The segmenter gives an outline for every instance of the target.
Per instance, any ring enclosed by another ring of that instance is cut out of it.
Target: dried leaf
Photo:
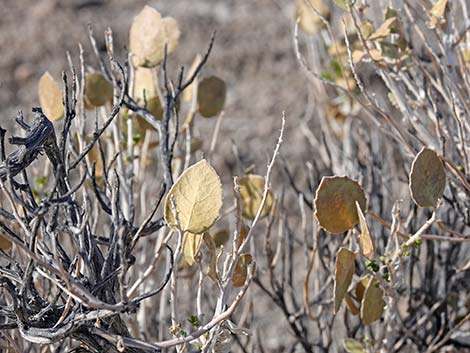
[[[356,0],[334,0],[335,4],[339,7],[344,10],[348,10],[349,7],[353,6]]]
[[[163,61],[165,44],[167,44],[167,51],[169,55],[177,46],[180,34],[177,23],[172,17],[162,18],[159,12],[151,7],[145,6],[143,10],[135,17],[130,30],[130,50],[135,55],[134,60],[135,65],[146,67],[155,67]]]
[[[352,279],[353,275],[355,272],[355,253],[343,247],[341,247],[337,253],[335,275],[334,288],[334,292],[335,314],[338,312],[342,301],[347,291]]]
[[[319,186],[316,191],[315,204],[315,215],[321,227],[331,233],[336,234],[344,232],[354,227],[359,222],[356,206],[356,200],[359,204],[364,212],[366,208],[366,199],[364,191],[358,183],[346,177],[323,177]]]
[[[400,58],[400,50],[398,46],[392,43],[384,41],[382,41],[378,44],[380,44],[381,52],[381,56],[383,56],[391,59],[395,59],[395,60]]]
[[[143,67],[136,67],[134,73],[134,78],[133,97],[136,101],[143,102],[146,100],[148,100],[157,95],[153,75],[152,69],[147,68]]]
[[[433,6],[430,12],[432,16],[439,18],[443,18],[444,17],[448,1],[449,0],[437,0]]]
[[[39,81],[38,87],[39,101],[42,109],[44,113],[49,120],[54,121],[61,119],[64,115],[63,101],[62,96],[63,98],[62,92],[59,86],[49,72],[45,72],[41,77]]]
[[[392,30],[392,26],[394,25],[397,20],[397,18],[396,17],[393,17],[386,19],[378,29],[372,34],[371,33],[370,37],[367,39],[372,41],[374,40],[381,39],[385,38],[390,35]]]
[[[183,255],[185,260],[189,266],[193,265],[200,250],[202,244],[203,238],[203,234],[194,234],[189,232],[185,232],[183,236]]]
[[[191,154],[194,153],[202,148],[203,146],[204,141],[202,139],[195,137],[193,137],[190,142],[190,152]]]
[[[205,231],[203,239],[209,251],[209,264],[208,264],[204,273],[216,283],[219,279],[217,271],[217,262],[216,245],[212,237],[206,232]]]
[[[361,230],[360,239],[361,244],[364,256],[368,258],[372,258],[374,254],[374,248],[373,244],[368,227],[366,222],[365,217],[358,202],[356,202],[356,206]]]
[[[377,285],[376,280],[371,274],[369,278],[368,284],[365,290],[361,303],[361,318],[364,325],[369,325],[375,321],[379,320],[382,315],[384,310],[385,302],[383,298],[383,290]]]
[[[366,53],[364,51],[360,50],[354,50],[352,54],[352,60],[354,64],[356,64],[360,62],[364,57]]]
[[[224,229],[225,230],[220,230],[213,234],[212,237],[214,241],[215,246],[218,247],[225,244],[228,240],[230,238],[230,234],[228,230]]]
[[[161,104],[158,95],[147,100],[146,109],[158,120],[162,120],[163,116],[163,108]],[[151,130],[155,131],[157,130],[140,115],[135,115],[136,119],[136,128],[138,132],[144,135],[147,130]]]
[[[255,218],[262,201],[263,194],[265,183],[264,177],[257,175],[247,175],[247,176],[239,178],[238,182],[240,186],[240,195],[242,203],[242,213],[245,218],[252,220]],[[260,219],[268,215],[272,207],[274,199],[270,190],[268,193],[264,207],[261,212]]]
[[[201,80],[198,86],[197,92],[198,110],[203,117],[209,118],[215,116],[221,112],[224,106],[226,95],[226,85],[224,81],[219,78],[215,76],[211,76]]]
[[[88,160],[89,159],[90,163],[95,164],[95,175],[100,183],[101,180],[100,180],[103,175],[103,168],[100,150],[99,149],[99,145],[97,142],[91,149],[87,155]],[[78,133],[75,133],[73,137],[73,143],[76,150],[80,150]],[[84,144],[85,146],[92,141],[92,136],[86,136],[85,139]]]
[[[356,299],[360,302],[362,301],[366,287],[367,287],[369,280],[369,276],[364,276],[358,281],[356,285],[355,290]]]
[[[87,103],[87,106],[91,106],[96,107],[102,106],[113,99],[113,86],[102,74],[98,73],[87,73],[85,79],[85,99]]]
[[[360,50],[354,50],[352,54],[352,59],[354,64],[356,64],[366,57],[366,54],[369,54],[369,57],[374,61],[379,62],[383,60],[384,58],[381,51],[377,49],[373,48],[367,52]]]
[[[349,353],[367,353],[367,351],[362,344],[358,341],[354,339],[348,339],[350,338],[343,340],[343,345],[345,350]]]
[[[187,102],[191,102],[194,94],[197,94],[197,90],[198,82],[198,77],[196,77],[196,78],[183,92],[183,101]],[[188,79],[194,74],[202,59],[201,55],[197,54],[187,74],[186,79]]]
[[[12,245],[12,242],[4,236],[0,234],[0,249],[4,250],[2,251],[7,251],[11,249]]]
[[[372,49],[368,52],[372,60],[378,62],[383,60],[383,56],[380,50],[376,49]]]
[[[101,155],[98,144],[95,144],[87,155],[91,163],[95,163],[95,174],[98,179],[102,177],[104,172],[102,160]]]
[[[321,19],[305,2],[306,0],[296,0],[296,19],[299,18],[299,26],[305,33],[313,34],[317,33],[320,29],[324,27],[323,21]],[[316,11],[323,17],[327,20],[330,18],[330,10],[327,4],[324,0],[307,0]]]
[[[242,244],[246,238],[249,232],[249,228],[244,222],[240,222],[240,227],[238,236],[237,241],[237,251]]]
[[[344,299],[351,314],[355,316],[359,314],[360,312],[359,308],[358,308],[353,300],[349,294],[350,293],[346,293],[344,297]]]
[[[173,212],[171,200],[173,198],[181,228],[182,230],[196,234],[202,233],[212,226],[220,215],[220,210],[222,206],[222,188],[220,178],[207,161],[203,159],[190,167],[180,175],[168,193],[165,200],[165,220],[174,230],[176,223]]]
[[[232,277],[232,283],[233,287],[241,287],[244,285],[247,278],[248,272],[248,267],[253,261],[253,257],[249,254],[242,254],[239,258],[236,265],[235,266]]]
[[[374,28],[373,24],[369,21],[364,21],[366,22],[361,23],[359,27],[362,35],[364,39],[368,39],[370,35],[374,32]]]
[[[443,195],[446,183],[446,176],[443,164],[437,153],[432,150],[427,148],[423,148],[414,159],[411,169],[409,187],[410,187],[411,195],[416,204],[421,207],[435,207],[439,198]]]

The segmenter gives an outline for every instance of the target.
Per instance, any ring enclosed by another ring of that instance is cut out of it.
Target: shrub
[[[300,0],[296,2],[295,49],[297,59],[308,80],[309,99],[297,132],[304,135],[309,157],[291,161],[278,157],[284,140],[284,114],[280,120],[280,132],[266,169],[259,175],[238,160],[238,169],[245,172],[233,178],[233,185],[222,184],[217,166],[212,166],[228,85],[218,76],[204,76],[203,69],[211,53],[215,36],[210,37],[207,51],[196,56],[188,73],[183,67],[172,80],[167,66],[180,35],[176,21],[147,6],[136,16],[131,28],[129,60],[121,64],[115,59],[111,29],[105,32],[106,54],[100,53],[90,27],[90,42],[100,68],[87,69],[81,52],[78,68],[71,61],[60,85],[48,72],[39,81],[39,105],[30,124],[20,111],[16,120],[26,137],[11,136],[8,155],[4,143],[6,131],[0,128],[1,185],[0,224],[1,343],[7,351],[147,352],[316,351],[436,351],[468,348],[468,241],[469,207],[468,115],[469,109],[467,24],[460,14],[469,12],[465,4],[438,0],[430,7],[406,1],[398,8],[368,7],[367,2]],[[213,137],[195,136],[195,126],[204,118],[214,118]],[[273,319],[267,324],[260,323],[267,314]]]

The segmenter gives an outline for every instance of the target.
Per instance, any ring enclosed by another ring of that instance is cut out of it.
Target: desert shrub
[[[111,28],[105,32],[106,53],[100,52],[91,27],[88,34],[97,65],[91,69],[85,62],[82,46],[77,59],[68,54],[69,67],[60,82],[46,72],[39,81],[39,103],[29,124],[20,111],[15,120],[26,136],[11,136],[5,146],[6,130],[0,129],[1,182],[0,223],[1,344],[5,351],[147,352],[322,351],[370,352],[468,350],[468,255],[468,159],[469,69],[466,2],[402,3],[389,7],[358,1],[297,0],[293,42],[299,66],[307,78],[308,101],[295,133],[303,134],[306,152],[296,160],[282,158],[283,140],[298,137],[284,135],[285,116],[280,111],[279,136],[272,137],[272,157],[254,169],[237,158],[233,184],[222,183],[217,166],[212,166],[229,83],[204,72],[216,36],[208,38],[208,50],[197,54],[189,70],[181,68],[172,79],[168,63],[181,35],[176,21],[147,6],[136,16],[129,32],[129,55],[121,64],[116,58]],[[213,131],[199,133],[197,126],[204,119],[213,119]]]

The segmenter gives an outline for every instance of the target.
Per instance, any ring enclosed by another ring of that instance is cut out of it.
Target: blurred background
[[[228,89],[224,120],[222,124],[219,145],[228,153],[233,140],[239,147],[240,158],[248,158],[248,154],[265,159],[274,146],[282,110],[286,111],[288,122],[303,112],[306,96],[305,81],[296,61],[293,46],[294,2],[290,0],[258,0],[254,1],[218,0],[157,0],[153,1],[133,0],[108,1],[104,0],[3,0],[0,21],[0,102],[1,126],[10,127],[18,108],[29,114],[32,106],[38,106],[37,84],[41,75],[48,70],[60,83],[61,71],[68,70],[66,50],[78,65],[78,42],[82,43],[86,55],[85,60],[88,65],[97,66],[92,56],[86,25],[92,23],[98,41],[104,44],[103,32],[108,26],[113,30],[115,46],[123,63],[125,50],[128,44],[128,33],[133,17],[146,5],[154,7],[165,16],[172,16],[178,21],[181,32],[180,43],[169,62],[170,72],[175,78],[180,65],[190,66],[196,54],[205,52],[212,31],[217,31],[214,49],[202,76],[215,74],[227,81]],[[215,120],[207,121],[210,127],[215,124]],[[288,130],[294,126],[288,123]]]

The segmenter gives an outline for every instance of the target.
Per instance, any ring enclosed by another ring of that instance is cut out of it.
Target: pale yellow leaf
[[[143,103],[146,99],[147,101],[156,95],[156,89],[154,81],[152,69],[136,66],[134,73],[134,77],[133,98],[137,101]]]
[[[368,40],[373,40],[382,39],[386,37],[391,34],[392,27],[397,19],[396,17],[392,17],[387,19],[382,23],[382,24],[375,32],[371,34]]]
[[[334,310],[336,314],[338,312],[342,301],[347,291],[352,279],[353,275],[355,271],[355,253],[343,247],[341,247],[337,253],[335,274],[334,289],[334,301],[335,305]]]
[[[143,10],[135,17],[131,27],[129,36],[130,46],[130,51],[135,55],[134,62],[137,66],[152,67],[156,66],[163,61],[165,44],[167,44],[168,55],[177,47],[180,34],[177,23],[172,17],[162,18],[159,12],[150,6],[145,6]]]
[[[203,238],[203,234],[194,234],[189,232],[185,232],[183,236],[183,255],[185,260],[189,266],[192,266],[194,263],[201,247]]]
[[[183,91],[183,101],[187,102],[191,102],[193,98],[194,95],[197,94],[198,78],[197,76],[194,81]],[[193,76],[202,59],[201,55],[197,54],[193,61],[192,65],[191,66],[188,71],[186,79],[188,79]]]
[[[368,39],[370,35],[374,32],[374,28],[373,24],[369,21],[364,21],[366,22],[361,23],[359,28],[364,39]]]
[[[253,221],[261,205],[265,183],[265,178],[259,175],[247,175],[247,176],[239,178],[238,182],[240,186],[240,195],[242,203],[242,212],[244,217]],[[260,219],[268,215],[272,207],[274,200],[272,193],[269,190],[264,207],[261,212]]]
[[[446,8],[448,1],[449,0],[437,0],[433,6],[431,10],[431,15],[435,17],[440,18],[444,17]]]
[[[383,60],[383,56],[380,50],[376,49],[372,49],[368,52],[372,60],[377,61],[381,61]]]
[[[171,201],[173,199],[181,229],[186,232],[190,232],[196,234],[202,233],[213,225],[220,215],[220,210],[222,206],[222,188],[220,178],[207,161],[203,159],[185,170],[176,181],[166,196],[165,205],[165,220],[173,229],[177,229]]]
[[[372,258],[374,254],[374,248],[370,233],[366,222],[365,217],[358,202],[356,202],[356,204],[359,220],[361,230],[360,239],[364,256],[369,257],[367,258]]]
[[[62,92],[59,86],[49,72],[45,72],[41,77],[39,81],[38,87],[39,101],[42,109],[44,113],[49,120],[54,121],[61,119],[64,115],[63,101],[62,96],[63,98]]]
[[[348,339],[350,338],[343,340],[343,345],[345,349],[348,353],[367,353],[367,351],[362,344],[358,341],[354,339]]]
[[[352,54],[352,60],[354,64],[356,64],[361,61],[364,57],[366,53],[364,51],[360,50],[354,50]]]
[[[328,20],[330,17],[330,10],[327,3],[323,0],[307,0],[311,5],[311,7],[305,2],[306,0],[296,0],[296,19],[299,18],[299,25],[302,30],[307,33],[312,34],[317,33],[320,29],[324,27],[324,24],[320,17],[312,10],[312,6],[324,19]]]

